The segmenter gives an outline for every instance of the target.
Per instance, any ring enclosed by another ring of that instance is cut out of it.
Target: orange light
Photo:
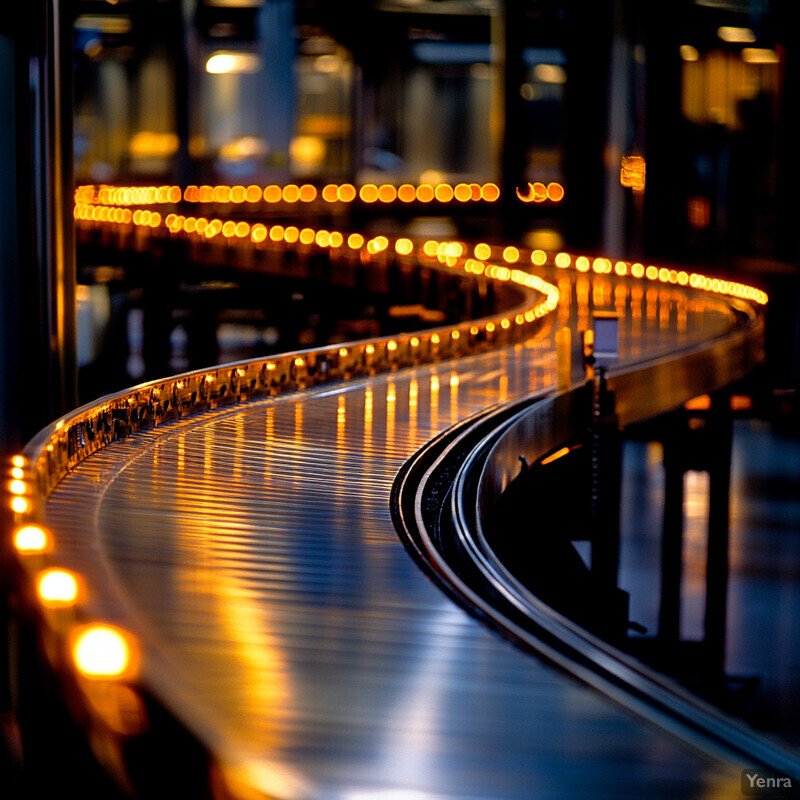
[[[22,554],[42,553],[50,549],[51,543],[49,533],[43,528],[37,525],[25,525],[15,530],[13,536],[13,541],[15,549]]]
[[[429,184],[422,184],[416,188],[416,197],[419,202],[431,202],[434,198],[434,188]]]
[[[353,201],[357,195],[355,187],[351,184],[342,184],[338,189],[338,199],[342,202],[348,203]]]
[[[441,183],[437,185],[434,192],[436,200],[443,203],[452,201],[454,194],[454,189],[448,184]]]
[[[37,579],[37,593],[40,600],[45,607],[52,608],[71,606],[77,601],[81,592],[80,587],[80,579],[73,572],[58,568],[51,568],[40,573]]]
[[[397,191],[397,195],[399,200],[406,203],[413,202],[416,198],[416,190],[414,186],[410,184],[402,184]]]
[[[379,187],[378,196],[379,201],[385,203],[390,203],[397,199],[397,190],[392,184],[384,184]]]
[[[508,263],[515,263],[519,260],[520,254],[518,248],[511,246],[507,246],[503,251],[502,259]]]
[[[282,189],[282,197],[285,203],[296,203],[300,198],[300,189],[297,185],[289,184]]]
[[[27,512],[29,509],[29,503],[25,497],[20,496],[16,496],[12,498],[10,505],[11,509],[16,513],[22,514]]]
[[[410,239],[402,238],[397,240],[395,244],[395,248],[396,252],[400,255],[410,255],[413,251],[413,243]]]
[[[541,461],[541,465],[547,465],[565,456],[570,453],[570,448],[565,446],[561,448],[554,453],[547,457]]]
[[[299,194],[299,198],[301,202],[309,203],[314,201],[317,196],[317,191],[316,187],[310,184],[305,184],[300,187]]]
[[[133,661],[133,650],[131,638],[119,629],[106,624],[93,624],[82,628],[75,638],[72,649],[73,658],[78,671],[84,676],[90,678],[120,678],[132,671]]]
[[[283,193],[281,187],[276,185],[272,185],[265,187],[263,194],[265,201],[269,203],[277,203],[282,199]]]
[[[684,405],[684,409],[691,411],[709,410],[711,407],[711,398],[708,394],[704,395],[698,396],[687,401]]]
[[[490,202],[494,202],[498,200],[500,196],[500,191],[497,185],[493,183],[486,183],[481,188],[481,198],[485,201]]]
[[[368,203],[373,203],[377,201],[379,196],[378,187],[374,184],[364,184],[359,191],[359,196],[362,201]]]

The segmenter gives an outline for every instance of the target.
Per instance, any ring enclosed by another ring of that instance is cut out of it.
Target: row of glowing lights
[[[462,262],[465,272],[501,281],[513,281],[545,293],[546,299],[536,307],[516,315],[514,322],[519,325],[530,322],[554,309],[558,301],[557,289],[540,278],[512,266],[524,261],[522,250],[513,246],[500,248],[484,243],[474,245],[471,257],[464,243],[429,240],[421,245],[420,252],[452,267]],[[391,243],[384,235],[367,240],[357,232],[346,237],[343,233],[290,226],[275,226],[187,217],[171,214],[163,218],[170,231],[192,233],[209,237],[221,234],[226,237],[249,238],[256,243],[269,239],[275,242],[300,243],[334,247],[366,248],[371,255],[388,250]],[[573,268],[580,272],[634,277],[735,296],[762,304],[767,302],[767,295],[760,290],[738,283],[677,270],[601,258],[576,257],[561,251],[553,257],[553,264],[560,269]],[[135,658],[135,646],[129,634],[101,622],[81,627],[72,643],[72,655],[79,672],[88,677],[120,677],[131,673]],[[81,578],[70,570],[54,567],[40,571],[36,581],[38,597],[47,608],[69,607],[79,602],[84,592]],[[79,205],[76,209],[77,218],[159,227],[163,220],[159,212]],[[52,545],[48,531],[38,525],[25,525],[15,530],[14,543],[19,554],[46,553]],[[9,488],[12,495],[11,508],[15,513],[24,514],[30,511],[24,474],[25,458],[16,456]],[[397,238],[393,248],[398,255],[413,255],[416,246],[410,238]],[[537,249],[530,252],[530,264],[543,267],[550,260],[547,252]],[[389,352],[398,350],[398,342],[390,339],[385,346]],[[421,344],[421,337],[414,336],[408,341],[413,349]],[[490,321],[483,326],[486,333],[493,333],[497,325]],[[509,329],[513,324],[510,318],[499,321],[500,328]],[[430,342],[436,346],[441,340],[440,333],[431,333]],[[375,353],[375,344],[367,343],[363,351],[368,354]],[[462,334],[454,328],[449,335],[455,342]],[[297,356],[294,363],[299,367],[306,365],[304,359]],[[476,336],[481,329],[475,324],[468,331]],[[349,356],[347,348],[340,348],[339,356]],[[505,264],[486,264],[493,257]],[[271,361],[266,367],[274,369],[277,365]]]
[[[119,678],[128,676],[135,670],[137,657],[135,643],[130,635],[114,626],[102,623],[88,623],[77,627],[70,639],[70,648],[72,659],[80,674],[88,678]],[[51,610],[68,609],[75,606],[85,597],[86,589],[83,581],[77,573],[60,567],[49,567],[38,571],[35,582],[37,596],[44,607]],[[49,552],[53,545],[50,533],[42,526],[35,524],[25,524],[15,529],[13,536],[14,547],[21,556],[35,556]],[[11,487],[12,497],[12,509],[25,511],[29,508],[24,493],[28,490],[23,479],[25,460],[21,455],[13,459]]]
[[[463,203],[480,201],[492,203],[500,199],[500,188],[494,183],[460,183],[453,185],[446,183],[413,185],[406,183],[401,185],[368,183],[358,187],[350,183],[326,185],[320,189],[311,184],[270,185],[265,187],[254,185],[187,186],[183,191],[179,186],[120,187],[116,186],[82,186],[75,191],[76,203],[124,206],[178,203],[182,200],[193,203],[252,204],[264,202],[271,204],[282,203],[311,203],[319,199],[327,203],[351,203],[357,200],[368,204],[379,203],[428,203],[432,202],[447,203],[454,201]],[[564,198],[564,187],[557,183],[534,182],[528,184],[525,192],[517,191],[517,197],[525,202],[558,202]]]
[[[170,214],[164,217],[158,212],[145,209],[135,211],[125,208],[82,204],[75,207],[76,219],[159,228],[163,222],[172,234],[184,233],[211,238],[219,236],[230,239],[249,239],[257,245],[268,240],[277,243],[312,245],[336,249],[345,246],[356,251],[366,246],[369,253],[376,254],[389,249],[390,239],[381,235],[368,239],[359,233],[345,234],[341,232],[279,225],[267,226],[263,224]],[[559,252],[553,258],[553,264],[561,269],[573,268],[580,272],[634,277],[736,297],[764,305],[769,298],[764,291],[742,283],[686,271],[604,258],[575,257],[565,252]],[[481,242],[473,248],[474,257],[480,261],[498,258],[509,264],[516,264],[523,260],[522,250],[514,246],[499,248]],[[416,246],[409,238],[399,238],[395,242],[394,248],[398,255],[411,256]],[[549,257],[545,251],[537,249],[531,252],[530,261],[535,267],[548,265]],[[425,256],[437,255],[441,242],[427,241],[421,248]],[[462,258],[467,250],[462,243],[450,243],[450,247],[458,247],[459,253],[452,258]]]
[[[91,623],[79,627],[71,641],[71,655],[78,670],[84,677],[112,679],[132,676],[138,659],[136,645],[131,635],[119,628],[103,623]],[[465,258],[466,246],[458,242],[438,242],[429,240],[421,248],[424,254],[452,267],[462,260],[465,271],[504,281],[512,280],[544,294],[544,300],[514,317],[483,323],[482,328],[487,334],[532,322],[555,309],[559,297],[557,288],[537,276],[502,266],[486,264],[473,258]],[[87,594],[83,579],[73,571],[58,567],[51,567],[39,571],[35,580],[37,595],[46,609],[72,608]],[[44,527],[34,524],[25,524],[14,530],[13,541],[17,552],[23,556],[48,553],[54,548],[51,535]],[[12,494],[11,509],[18,514],[30,514],[29,488],[24,478],[25,457],[15,456],[8,490]],[[369,252],[381,252],[389,247],[389,239],[379,235],[366,243]],[[411,254],[415,246],[410,239],[401,238],[395,241],[395,251],[400,254]],[[427,338],[436,347],[448,336],[447,332],[433,332]],[[387,352],[391,353],[401,348],[398,341],[390,338],[385,345]],[[414,350],[424,341],[420,336],[411,336],[408,345]],[[448,337],[454,342],[461,338],[462,330],[451,329]],[[370,356],[376,352],[375,343],[366,343],[364,353]],[[306,366],[305,358],[295,357],[292,363],[299,368]],[[348,348],[343,347],[338,350],[339,357],[346,358],[352,354]],[[477,336],[482,330],[477,324],[469,328],[469,335]],[[350,236],[352,246],[363,246],[365,237],[355,240]],[[277,362],[267,362],[266,370],[276,370]],[[216,376],[210,374],[205,376],[206,382],[213,382]],[[175,385],[183,389],[183,380]],[[317,231],[314,241],[320,241]],[[243,376],[241,367],[237,372]]]

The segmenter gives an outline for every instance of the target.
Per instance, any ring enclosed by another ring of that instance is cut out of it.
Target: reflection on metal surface
[[[33,489],[14,498],[25,501],[19,524],[41,517],[53,528],[55,546],[50,565],[92,582],[79,614],[129,626],[135,637],[113,624],[94,637],[116,631],[133,656],[116,660],[117,675],[136,671],[142,681],[212,752],[228,787],[288,797],[526,797],[557,785],[565,797],[590,796],[589,786],[601,784],[618,797],[646,787],[647,796],[695,797],[729,779],[728,765],[712,763],[622,714],[618,708],[506,645],[456,607],[418,571],[395,536],[387,501],[393,478],[409,456],[444,429],[488,407],[551,386],[555,374],[549,328],[540,322],[555,310],[558,292],[542,275],[554,274],[563,297],[558,321],[584,328],[598,306],[621,313],[621,358],[659,357],[727,335],[720,350],[690,354],[673,369],[645,366],[639,392],[620,414],[632,416],[663,390],[663,374],[679,377],[659,402],[669,404],[712,360],[749,362],[757,358],[757,323],[751,337],[733,329],[740,318],[757,319],[749,304],[765,302],[763,293],[741,284],[622,262],[477,245],[472,259],[462,242],[412,241],[202,216],[187,217],[160,206],[174,202],[174,187],[157,187],[151,196],[114,194],[105,199],[82,189],[75,212],[78,225],[145,246],[152,241],[176,241],[190,248],[221,248],[233,260],[303,248],[364,266],[395,257],[475,280],[523,286],[533,299],[504,314],[437,329],[228,365],[144,385],[79,410],[52,425],[31,443],[14,479]],[[232,187],[187,187],[183,199],[190,203],[312,203],[321,199],[298,187],[275,190]],[[95,656],[77,662],[85,673],[113,675],[113,667]],[[403,192],[382,192],[377,185],[362,203],[405,202]],[[323,202],[355,202],[356,190],[323,188]],[[636,774],[608,774],[607,762],[638,762]],[[471,188],[471,200],[496,200],[495,187]],[[430,185],[415,202],[432,202],[450,195]],[[66,615],[61,634],[75,629]],[[104,652],[124,652],[118,641]]]

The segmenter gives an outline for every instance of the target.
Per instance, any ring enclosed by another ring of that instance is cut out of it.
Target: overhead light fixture
[[[261,59],[256,53],[242,52],[218,51],[210,56],[206,63],[206,72],[213,74],[250,73],[258,72],[261,68]]]
[[[776,64],[781,61],[776,51],[768,48],[743,48],[741,54],[744,61],[751,64]]]
[[[756,37],[754,33],[751,29],[744,27],[726,26],[718,27],[717,34],[723,41],[730,43],[740,43],[738,44],[752,43],[756,41]]]
[[[694,62],[699,60],[699,52],[693,45],[680,45],[680,55],[683,61]]]

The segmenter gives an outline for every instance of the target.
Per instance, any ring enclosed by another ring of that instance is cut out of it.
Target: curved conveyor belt
[[[215,773],[235,797],[253,790],[275,798],[460,798],[565,798],[705,798],[737,795],[743,763],[727,753],[705,751],[518,647],[454,602],[409,556],[394,527],[389,500],[395,478],[407,460],[445,430],[492,407],[548,389],[555,384],[555,351],[549,334],[503,349],[229,406],[144,431],[98,451],[71,470],[50,495],[43,516],[58,538],[60,563],[91,579],[91,613],[134,631],[141,647],[140,685],[160,701],[209,750]],[[663,354],[726,334],[736,318],[728,302],[675,287],[633,296],[626,282],[596,277],[622,290],[604,294],[623,313],[622,351],[629,362],[644,353]]]

